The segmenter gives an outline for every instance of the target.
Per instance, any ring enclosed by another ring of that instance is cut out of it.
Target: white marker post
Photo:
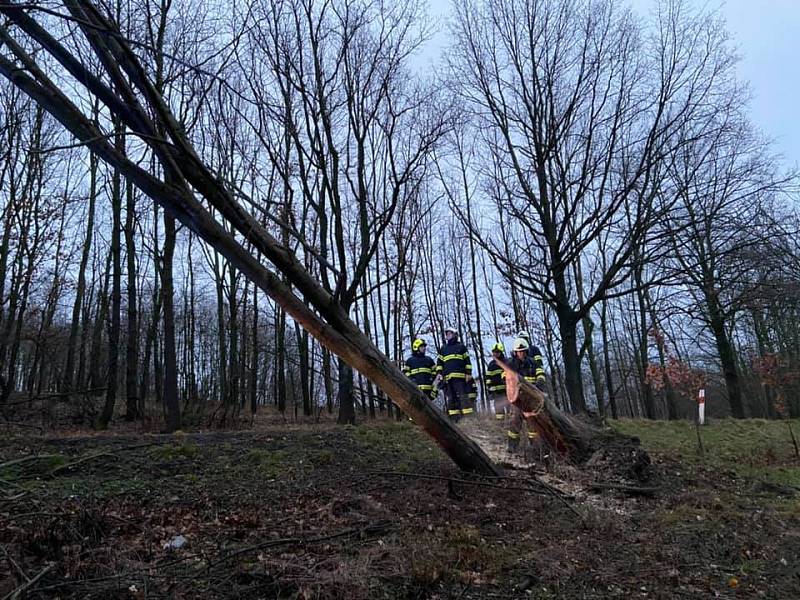
[[[701,388],[698,393],[698,422],[700,425],[704,425],[705,393],[705,389]]]

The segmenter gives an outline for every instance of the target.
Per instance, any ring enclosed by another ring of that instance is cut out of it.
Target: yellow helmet
[[[497,342],[491,347],[491,352],[495,352],[496,351],[502,354],[505,350],[504,344],[501,342]]]
[[[416,338],[412,343],[412,351],[417,352],[422,347],[426,346],[426,342],[422,339],[420,338]]]

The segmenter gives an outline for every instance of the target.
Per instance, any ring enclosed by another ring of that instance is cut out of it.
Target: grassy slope
[[[742,420],[727,419],[714,421],[700,428],[704,452],[699,451],[696,425],[686,421],[665,422],[627,419],[613,422],[613,426],[623,433],[638,437],[649,451],[664,455],[693,466],[705,466],[734,472],[739,475],[782,485],[800,487],[800,461],[796,456],[789,428],[791,424],[796,438],[800,438],[800,420],[788,421],[769,421],[760,419]]]

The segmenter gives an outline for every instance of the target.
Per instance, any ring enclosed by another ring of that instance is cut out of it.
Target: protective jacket
[[[544,370],[542,364],[542,358],[538,350],[535,346],[531,346],[525,357],[521,360],[515,356],[509,361],[509,366],[527,381],[536,385],[541,384],[545,381]],[[508,431],[508,448],[509,452],[516,452],[519,446],[520,437],[524,423],[524,418],[521,410],[517,408],[512,411],[512,416]],[[529,424],[528,433],[528,440],[530,444],[538,444],[538,434]]]
[[[537,377],[537,367],[535,361],[530,356],[526,356],[522,359],[520,359],[515,356],[509,362],[510,367],[527,381],[531,383],[536,383]],[[542,371],[542,378],[543,376],[543,369]]]
[[[506,390],[506,384],[503,375],[504,371],[493,358],[488,365],[485,375],[485,381],[487,388],[490,393],[505,394]]]
[[[455,379],[459,379],[464,380],[467,375],[472,375],[472,367],[470,358],[466,346],[454,337],[439,349],[436,370],[437,373],[441,374],[445,382]]]
[[[425,355],[414,352],[406,359],[403,369],[404,374],[410,378],[417,386],[431,398],[435,396],[435,391],[433,385],[433,381],[435,376],[436,364],[433,359]]]
[[[531,345],[528,351],[528,355],[532,360],[535,366],[535,370],[534,372],[535,378],[534,382],[540,384],[545,382],[545,371],[543,367],[543,359],[540,351],[538,347]]]

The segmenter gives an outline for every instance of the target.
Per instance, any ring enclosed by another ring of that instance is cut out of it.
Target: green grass
[[[280,450],[267,450],[255,448],[248,451],[244,458],[246,464],[255,468],[261,476],[269,479],[273,479],[286,473],[291,470],[291,463],[290,456],[286,451]]]
[[[800,459],[796,458],[788,423],[792,426],[796,437],[800,436],[800,421],[771,421],[760,419],[739,420],[731,419],[716,420],[700,428],[704,451],[700,454],[695,424],[687,421],[653,421],[625,419],[611,422],[612,426],[623,433],[638,437],[647,451],[672,457],[691,464],[701,464],[735,472],[740,475],[787,486],[800,487]]]
[[[397,423],[384,423],[376,425],[369,425],[356,428],[354,432],[354,440],[366,446],[375,446],[384,449],[391,449],[401,451],[409,451],[415,454],[426,455],[434,451],[434,444],[419,429],[412,424],[405,422]]]
[[[173,460],[180,458],[194,459],[199,455],[200,451],[199,447],[195,444],[189,441],[183,441],[182,443],[165,445],[154,448],[150,452],[153,457],[165,461]]]
[[[9,481],[13,482],[19,480],[37,479],[41,477],[48,477],[57,469],[63,466],[67,463],[67,457],[59,454],[44,454],[39,456],[25,457],[8,461],[4,463],[0,468],[0,480]]]

